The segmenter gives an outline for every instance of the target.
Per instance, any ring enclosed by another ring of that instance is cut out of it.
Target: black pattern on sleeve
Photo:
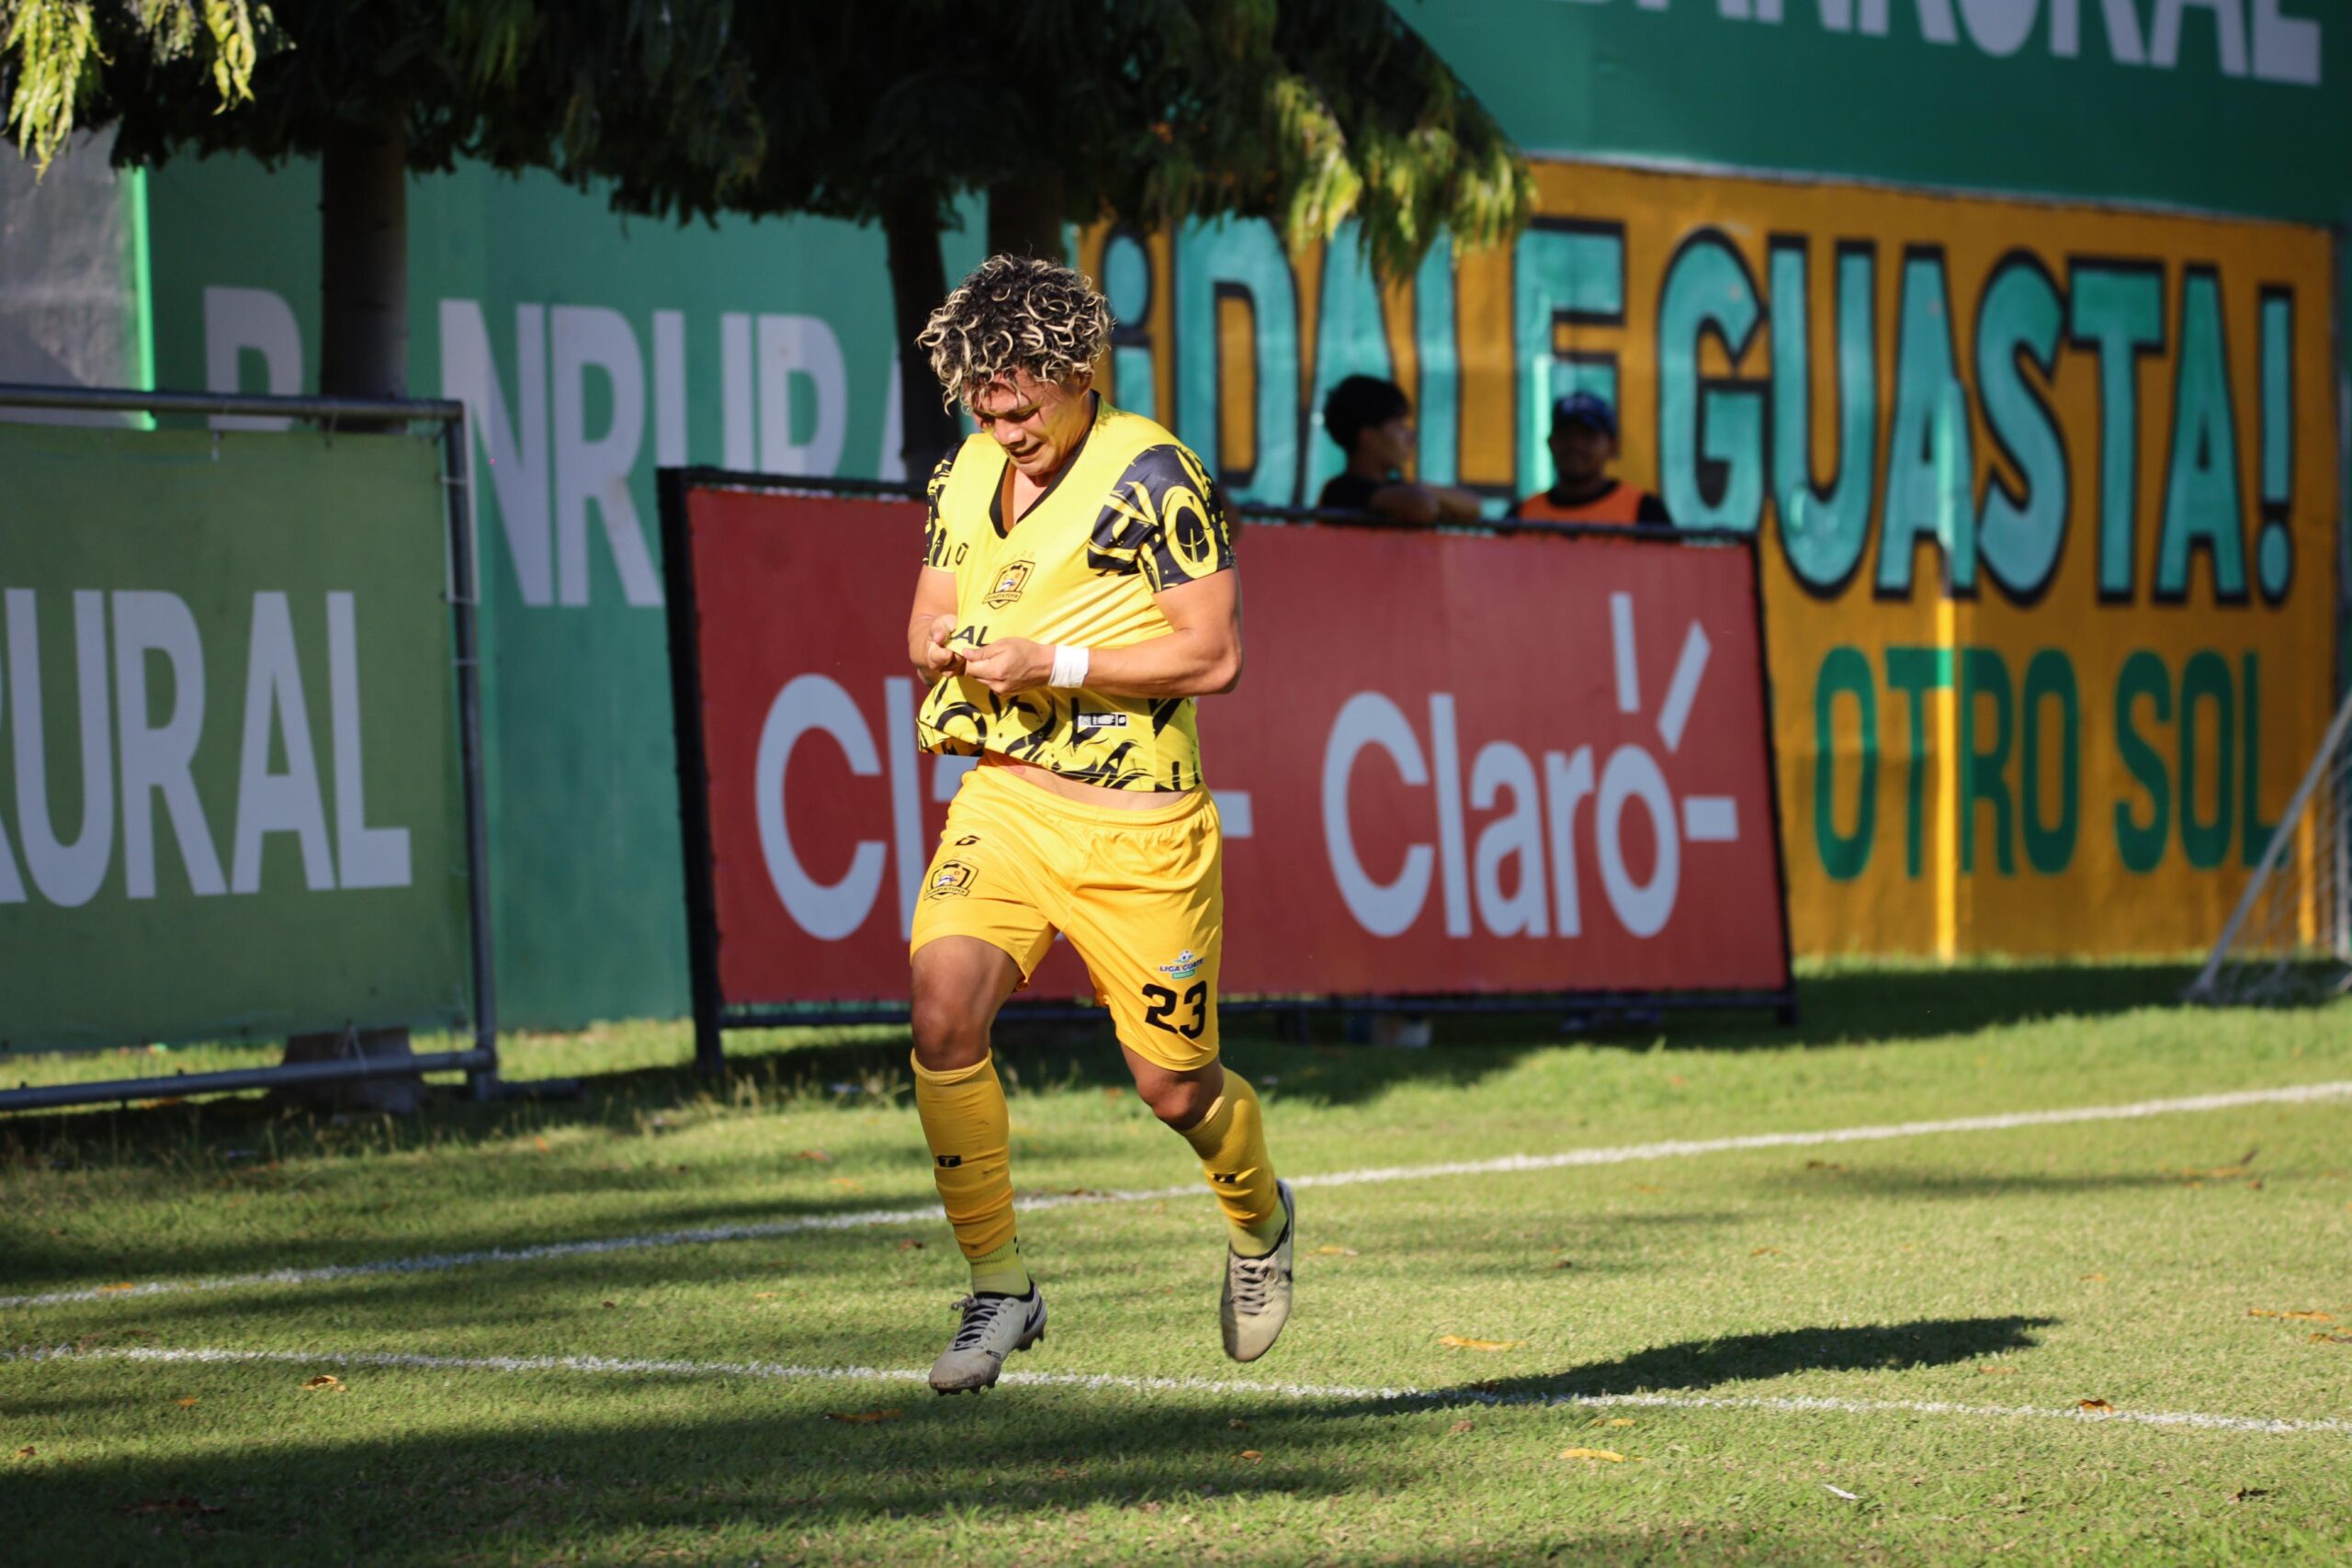
[[[1193,453],[1175,444],[1160,444],[1139,452],[1114,486],[1094,525],[1088,552],[1089,567],[1102,575],[1127,575],[1141,571],[1154,593],[1227,570],[1235,564],[1231,524],[1222,494]]]
[[[941,502],[956,456],[952,451],[938,462],[926,483],[926,513],[923,553],[925,565],[932,568],[951,569],[952,547],[947,529],[941,517]]]

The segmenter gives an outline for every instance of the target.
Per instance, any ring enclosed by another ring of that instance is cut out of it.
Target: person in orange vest
[[[1608,402],[1588,390],[1562,396],[1555,404],[1548,445],[1557,475],[1552,489],[1518,501],[1507,515],[1524,521],[1570,524],[1672,526],[1672,519],[1658,496],[1611,478],[1608,470],[1620,453],[1616,415]]]

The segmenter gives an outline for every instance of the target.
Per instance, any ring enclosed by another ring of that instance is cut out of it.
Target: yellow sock
[[[1023,1296],[1033,1285],[1016,1240],[1009,1157],[1009,1110],[990,1055],[967,1067],[935,1073],[914,1062],[916,1105],[933,1163],[935,1183],[959,1246],[972,1270],[972,1290]]]
[[[1272,1251],[1280,1240],[1284,1220],[1265,1140],[1260,1102],[1250,1082],[1229,1070],[1225,1074],[1223,1093],[1201,1122],[1181,1133],[1198,1156],[1232,1233],[1233,1248],[1244,1257],[1259,1257]]]

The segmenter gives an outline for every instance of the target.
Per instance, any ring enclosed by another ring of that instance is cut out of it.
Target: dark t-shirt
[[[1317,504],[1318,509],[1335,511],[1369,511],[1373,496],[1395,480],[1375,479],[1343,472],[1330,479],[1322,489]]]

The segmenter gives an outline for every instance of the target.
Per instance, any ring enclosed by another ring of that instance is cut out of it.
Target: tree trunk
[[[405,398],[408,334],[405,131],[397,116],[375,124],[338,123],[326,139],[321,164],[322,343],[318,389],[322,395],[390,399]],[[423,1079],[394,1077],[297,1089],[288,1097],[321,1108],[413,1114],[423,1104]],[[289,1063],[361,1056],[374,1059],[413,1055],[408,1029],[359,1028],[290,1037],[283,1060]],[[343,429],[401,429],[401,422],[343,421]]]
[[[935,199],[926,191],[894,195],[884,206],[882,217],[891,283],[895,332],[900,372],[900,406],[904,470],[909,479],[921,484],[960,438],[956,423],[942,401],[941,389],[925,353],[915,341],[947,290]]]
[[[1025,180],[995,185],[989,187],[987,239],[989,254],[1013,254],[1067,263],[1064,224],[1065,201],[1063,182],[1058,173],[1047,172]]]
[[[407,318],[406,176],[404,128],[396,117],[379,123],[337,125],[327,139],[322,162],[322,341],[320,366],[320,392],[331,396],[399,398],[406,396]]]

